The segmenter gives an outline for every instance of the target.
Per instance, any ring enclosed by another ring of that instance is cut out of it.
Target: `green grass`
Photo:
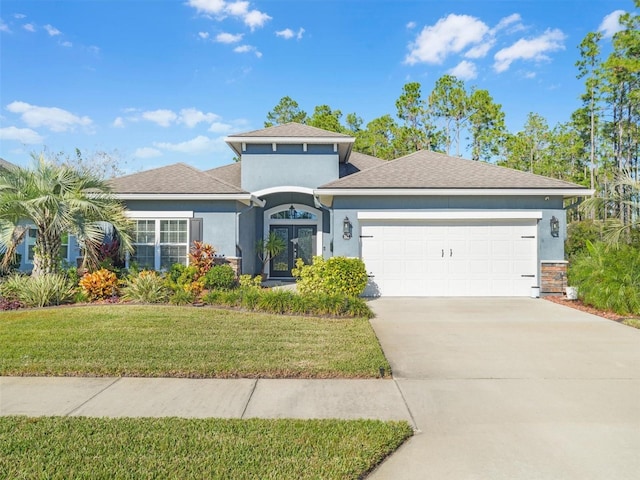
[[[640,329],[640,318],[630,318],[622,321],[623,324],[633,327],[637,329]]]
[[[369,378],[378,376],[380,367],[391,370],[367,319],[334,319],[272,315],[205,308],[166,306],[105,305],[9,311],[0,313],[0,375],[99,376],[122,376],[220,378],[248,377],[277,378]]]
[[[182,419],[172,418],[150,419],[114,419],[71,417],[0,417],[0,478],[25,479],[39,478],[56,479],[199,479],[204,478],[237,479],[360,479],[413,434],[407,422],[316,420],[264,420]]]

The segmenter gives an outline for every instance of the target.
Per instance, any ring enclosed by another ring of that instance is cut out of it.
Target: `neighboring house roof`
[[[235,186],[195,168],[183,163],[175,164],[115,178],[110,182],[115,194],[155,194],[159,195],[168,194],[247,194],[242,190]]]
[[[267,137],[296,137],[319,138],[336,138],[349,139],[354,137],[348,135],[334,132],[298,123],[293,122],[279,125],[278,125],[248,132],[230,135],[227,138],[241,137],[246,138],[258,137],[262,138]]]
[[[323,185],[320,189],[518,189],[566,189],[586,190],[583,186],[526,172],[498,166],[484,162],[468,160],[430,151],[420,151],[414,153]]]

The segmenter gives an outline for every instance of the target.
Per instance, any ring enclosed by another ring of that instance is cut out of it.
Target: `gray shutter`
[[[203,218],[192,218],[189,225],[190,231],[190,242],[199,241],[203,240]]]

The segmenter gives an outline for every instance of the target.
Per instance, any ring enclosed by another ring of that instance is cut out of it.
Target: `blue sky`
[[[576,78],[577,46],[589,31],[603,30],[605,37],[603,48],[607,52],[621,11],[634,11],[633,0],[450,0],[446,1],[308,0],[233,1],[219,0],[47,0],[2,0],[0,7],[0,157],[21,165],[29,164],[31,152],[50,151],[116,152],[127,172],[182,162],[204,169],[229,163],[234,155],[224,142],[225,135],[261,128],[267,114],[285,94],[293,98],[310,114],[316,105],[327,104],[345,114],[355,112],[367,122],[386,113],[395,114],[395,103],[405,82],[420,81],[425,97],[442,74],[454,73],[469,86],[487,89],[504,110],[510,131],[521,129],[529,111],[543,115],[551,125],[567,120],[578,106],[584,83]]]

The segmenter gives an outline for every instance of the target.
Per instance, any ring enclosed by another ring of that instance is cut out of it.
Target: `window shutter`
[[[191,218],[190,221],[190,242],[198,241],[202,241],[203,237],[203,218]]]

